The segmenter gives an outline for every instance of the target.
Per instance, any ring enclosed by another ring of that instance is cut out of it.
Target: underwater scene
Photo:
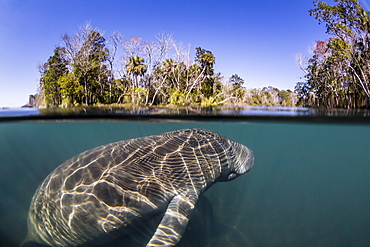
[[[155,121],[115,119],[32,119],[0,122],[0,197],[0,246],[20,246],[27,236],[27,217],[33,195],[44,180],[54,169],[67,160],[87,150],[103,145],[123,140],[160,134],[171,131],[192,128],[206,129],[245,146],[254,152],[254,165],[251,170],[232,181],[216,183],[199,197],[183,236],[177,246],[347,246],[370,246],[370,150],[370,125],[366,123],[329,122],[321,121],[279,121],[273,118],[260,120],[253,118],[249,120],[234,119],[203,121],[197,121],[195,117],[188,121],[166,119],[161,121],[157,117]],[[123,236],[113,236],[111,243],[108,235],[104,237],[104,242],[93,241],[90,246],[134,246],[139,243],[145,246],[164,214],[148,219],[144,228],[146,232],[137,232]]]

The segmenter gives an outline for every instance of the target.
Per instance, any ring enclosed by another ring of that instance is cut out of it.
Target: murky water
[[[109,121],[103,119],[62,121],[50,119],[46,121],[0,121],[0,197],[0,246],[19,246],[27,232],[27,213],[31,199],[38,186],[50,172],[67,159],[88,149],[116,141],[151,135],[184,128],[205,128],[247,146],[254,151],[255,165],[251,172],[230,182],[216,184],[205,193],[179,246],[370,246],[370,150],[370,125],[354,123],[312,122],[263,120],[223,121],[164,121],[160,122],[146,121],[125,121],[124,119]]]

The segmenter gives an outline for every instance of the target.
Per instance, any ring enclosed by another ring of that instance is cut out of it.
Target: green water
[[[64,161],[81,152],[94,147],[116,141],[157,134],[178,129],[196,127],[208,129],[247,146],[254,151],[255,165],[251,172],[227,183],[218,183],[205,193],[211,204],[200,210],[200,215],[211,219],[208,224],[204,224],[206,235],[197,234],[196,223],[191,226],[182,245],[201,246],[370,246],[370,125],[360,125],[275,122],[271,121],[215,122],[178,122],[174,123],[103,121],[17,122],[0,122],[0,197],[0,246],[18,246],[26,235],[27,222],[26,217],[30,201],[37,187],[51,171]]]

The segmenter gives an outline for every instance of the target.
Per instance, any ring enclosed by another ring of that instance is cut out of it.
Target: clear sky
[[[246,88],[261,88],[265,86],[272,86],[282,89],[294,89],[302,74],[295,61],[295,54],[299,52],[309,57],[308,48],[317,40],[323,40],[327,38],[324,25],[318,25],[318,21],[309,15],[308,10],[313,7],[312,0],[230,0],[226,1],[192,0],[173,1],[167,0],[145,0],[135,1],[119,0],[115,1],[105,0],[0,0],[0,107],[9,106],[20,106],[28,102],[28,95],[36,93],[40,75],[36,67],[51,56],[55,47],[61,44],[61,35],[65,33],[72,34],[87,21],[91,21],[92,26],[105,32],[106,39],[113,31],[120,31],[126,40],[133,36],[140,36],[149,41],[154,41],[154,35],[163,32],[172,34],[175,40],[191,45],[192,57],[197,46],[212,51],[216,58],[216,71],[221,72],[226,79],[235,73],[244,78]],[[328,4],[333,4],[333,0],[326,0]]]

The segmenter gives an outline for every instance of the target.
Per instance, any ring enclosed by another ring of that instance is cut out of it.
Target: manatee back
[[[29,232],[27,240],[50,245],[60,245],[64,246],[81,244],[91,241],[99,235],[125,227],[140,218],[153,216],[165,211],[168,203],[176,194],[181,193],[185,195],[197,197],[206,189],[218,180],[223,164],[230,160],[230,142],[217,134],[206,130],[196,129],[190,129],[170,132],[159,135],[117,142],[92,149],[82,153],[68,160],[58,167],[45,179],[36,192],[31,203],[29,214]]]

